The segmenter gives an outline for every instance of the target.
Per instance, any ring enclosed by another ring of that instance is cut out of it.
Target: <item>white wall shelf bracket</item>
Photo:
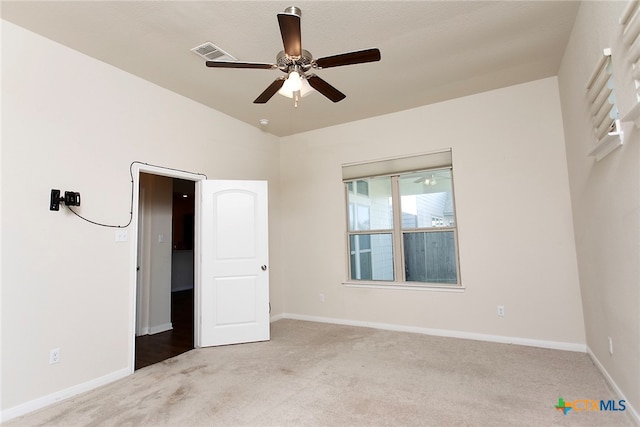
[[[623,145],[623,132],[619,132],[613,132],[608,134],[603,138],[599,141],[596,144],[589,152],[588,155],[595,157],[598,162],[605,157],[617,148]]]

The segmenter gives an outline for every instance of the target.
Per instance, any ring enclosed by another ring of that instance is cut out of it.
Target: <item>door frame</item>
[[[129,307],[129,363],[128,370],[131,375],[135,370],[135,349],[137,306],[137,267],[139,244],[138,240],[139,220],[140,173],[145,173],[186,180],[195,182],[194,243],[194,302],[194,344],[197,348],[200,343],[200,328],[198,320],[200,316],[197,301],[199,301],[200,265],[199,230],[199,221],[201,214],[201,198],[199,181],[207,179],[206,175],[134,162],[131,170],[133,182],[132,203],[132,223],[129,231],[131,252],[130,250]]]
[[[144,254],[142,248],[146,247],[145,242],[146,236],[144,232],[146,207],[145,206],[145,189],[141,188],[139,191],[137,216],[138,220],[138,231],[136,234],[135,244],[137,245],[136,260],[136,305],[135,309],[136,313],[135,336],[139,336],[144,332],[148,332],[149,312],[149,298],[143,292],[144,284],[149,278],[149,272],[143,266],[147,259],[141,259],[141,253]],[[143,331],[141,324],[144,324],[146,330]]]

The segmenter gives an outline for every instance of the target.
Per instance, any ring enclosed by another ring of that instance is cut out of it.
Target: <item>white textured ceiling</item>
[[[2,1],[2,18],[173,91],[276,135],[283,136],[402,110],[506,86],[556,75],[579,5],[576,1],[211,1]],[[345,100],[335,104],[317,92],[302,99],[297,109],[291,100],[276,94],[267,104],[257,105],[252,102],[281,72],[277,70],[217,69],[205,67],[204,60],[189,50],[209,40],[241,61],[273,63],[282,46],[276,15],[292,4],[302,8],[302,46],[317,58],[345,52],[375,47],[380,48],[382,60],[378,62],[319,70],[315,73],[347,95]],[[258,123],[263,117],[270,121],[265,128]]]

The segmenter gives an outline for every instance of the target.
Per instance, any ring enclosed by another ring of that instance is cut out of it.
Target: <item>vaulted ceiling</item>
[[[576,1],[299,1],[295,3],[276,1],[2,1],[2,18],[100,60],[278,136],[284,136],[355,120],[386,114],[458,97],[556,75],[580,4]],[[346,99],[335,104],[317,92],[302,99],[296,109],[291,99],[276,94],[267,104],[254,104],[253,100],[283,72],[275,70],[207,68],[202,58],[189,50],[208,40],[241,61],[275,63],[277,53],[283,49],[276,15],[292,4],[302,9],[302,46],[317,58],[345,52],[377,47],[381,52],[381,61],[319,70],[316,74],[347,95]],[[270,120],[266,127],[260,124],[261,118]]]

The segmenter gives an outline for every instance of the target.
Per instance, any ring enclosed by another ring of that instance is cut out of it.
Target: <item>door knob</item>
[[[261,268],[262,271],[266,271],[267,270],[267,266],[266,265],[262,265]]]

